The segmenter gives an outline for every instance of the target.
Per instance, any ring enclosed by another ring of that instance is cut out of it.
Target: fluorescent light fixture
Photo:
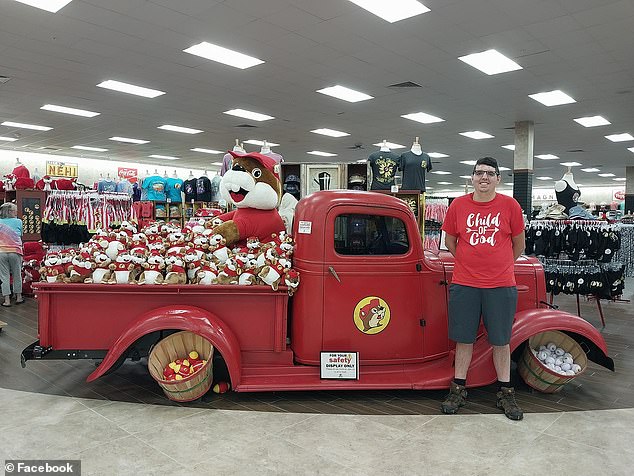
[[[224,111],[225,114],[231,115],[244,118],[249,119],[256,121],[264,121],[274,119],[276,119],[272,116],[266,115],[242,109],[231,109],[233,110]]]
[[[15,0],[21,3],[41,9],[52,13],[56,13],[65,6],[73,0]]]
[[[249,139],[249,140],[243,142],[252,145],[263,146],[265,141],[253,139]],[[266,141],[266,144],[270,147],[276,147],[280,145],[280,144],[272,142]]]
[[[451,172],[445,171],[433,171],[430,173],[442,175],[447,175],[451,174]]]
[[[445,158],[450,156],[448,155],[443,153],[435,152],[431,152],[427,154],[430,156],[428,157],[435,158]]]
[[[333,157],[338,155],[333,153],[332,153],[313,150],[306,153],[313,155],[328,157]]]
[[[367,159],[360,159],[356,161],[354,162],[356,163],[366,163],[367,161]]]
[[[121,92],[140,96],[148,98],[154,98],[159,96],[165,94],[165,92],[126,83],[114,80],[106,80],[101,83],[97,84],[97,87],[108,89]]]
[[[407,146],[396,143],[394,143],[387,141],[385,143],[381,142],[382,143],[377,143],[373,144],[374,146],[381,147],[384,145],[389,148],[392,149],[397,149],[404,148]]]
[[[624,178],[614,178],[611,180],[618,181],[625,181],[628,179]]]
[[[548,180],[553,180],[553,178],[552,177],[542,176],[540,177],[536,177],[537,180],[547,181]]]
[[[61,106],[56,105],[46,104],[39,109],[50,111],[80,116],[85,117],[94,117],[99,115],[102,113],[78,109]]]
[[[44,131],[48,131],[53,129],[52,127],[42,126],[30,124],[20,123],[9,121],[5,121],[0,124],[6,126],[33,130]]]
[[[511,170],[510,168],[502,166],[500,166],[498,167],[499,171],[507,171]]]
[[[514,186],[514,183],[504,183],[504,185],[509,186]]]
[[[262,60],[242,53],[207,42],[201,42],[182,51],[224,64],[241,69],[246,69],[264,63]]]
[[[153,155],[155,154],[151,155],[148,157],[154,158],[168,160],[180,160],[180,158],[178,157],[169,156],[161,155]]]
[[[554,91],[532,94],[528,96],[546,106],[553,106],[572,103],[577,101],[560,90],[554,90]]]
[[[115,137],[110,137],[109,140],[128,143],[137,144],[143,144],[150,143],[148,142],[150,141],[131,138],[122,137],[118,136],[113,136]]]
[[[224,152],[225,151],[216,150],[212,149],[200,148],[192,148],[191,151],[204,153],[211,154],[220,154]]]
[[[468,175],[462,175],[458,177],[461,177],[459,178],[469,179],[472,177]]]
[[[515,146],[514,144],[511,144],[502,146],[500,147],[513,151],[515,150]]]
[[[627,133],[622,133],[620,134],[616,134],[605,136],[607,139],[613,142],[618,142],[629,141],[634,140],[634,138],[631,134]]]
[[[77,146],[73,146],[70,148],[81,150],[91,151],[98,152],[104,152],[109,150],[105,148],[90,147],[88,146],[75,145]]]
[[[627,150],[633,153],[634,153],[634,147],[630,148],[627,149]]]
[[[460,161],[460,163],[472,166],[476,165],[477,160],[467,160],[463,161]]]
[[[580,124],[585,127],[593,127],[612,124],[610,122],[601,116],[590,116],[584,117],[574,119],[574,121]]]
[[[11,142],[16,141],[19,139],[12,137],[6,137],[0,136],[0,141],[4,141]]]
[[[401,115],[401,117],[418,122],[425,124],[440,122],[444,122],[445,120],[441,118],[422,112],[418,112],[416,113],[412,113],[404,115]]]
[[[415,0],[393,0],[389,2],[382,0],[348,0],[375,15],[391,23],[422,14],[431,11],[426,6]]]
[[[615,174],[611,173],[600,173],[602,174],[598,174],[598,176],[603,177],[615,177]]]
[[[458,59],[483,72],[488,75],[492,75],[523,69],[521,66],[509,58],[494,49],[491,49],[480,53],[476,53],[460,57]]]
[[[599,172],[601,170],[597,168],[584,168],[579,170],[589,173],[595,172]]]
[[[452,185],[452,183],[451,182],[447,182],[443,181],[441,182],[437,182],[437,184],[442,185]]]
[[[196,129],[189,128],[178,126],[171,125],[165,124],[167,125],[162,125],[158,127],[159,129],[177,132],[188,134],[198,134],[204,132],[204,131]]]
[[[211,165],[217,166],[221,166],[224,164],[221,162],[212,162]]]
[[[373,96],[368,95],[364,93],[339,85],[335,85],[335,86],[324,88],[316,91],[316,92],[327,95],[350,102],[357,102],[365,100],[373,99]]]
[[[310,132],[314,133],[328,136],[333,137],[341,137],[348,136],[351,134],[344,132],[326,128],[321,128],[319,129],[311,130]]]
[[[569,167],[580,166],[583,164],[576,162],[563,162],[565,163],[560,163],[560,165]]]
[[[559,158],[558,156],[551,154],[540,154],[542,155],[537,155],[534,157],[544,160],[554,160]]]
[[[493,138],[494,136],[484,132],[478,131],[469,131],[465,132],[462,132],[459,134],[470,138],[479,140],[482,139]]]

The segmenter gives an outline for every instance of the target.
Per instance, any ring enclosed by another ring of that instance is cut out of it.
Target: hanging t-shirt
[[[216,174],[211,180],[211,201],[215,202],[219,201],[221,197],[220,192],[220,183],[222,179],[220,175]]]
[[[390,190],[392,185],[394,185],[394,177],[400,165],[400,156],[392,152],[377,151],[371,154],[368,159],[372,172],[373,178],[371,186],[371,190]]]
[[[117,186],[116,182],[110,179],[103,179],[98,182],[98,189],[97,187],[98,192],[115,192],[116,190],[116,186]]]
[[[133,186],[127,179],[123,179],[116,184],[116,190],[114,191],[121,193],[125,193],[132,197],[133,193]]]
[[[140,201],[142,197],[142,189],[139,183],[135,182],[133,185],[133,189],[132,198],[134,202]]]
[[[166,179],[166,195],[168,199],[172,202],[176,202],[180,203],[182,201],[181,194],[183,186],[183,180],[179,178],[173,177]]]
[[[146,191],[147,195],[147,200],[152,201],[165,201],[166,199],[165,188],[166,182],[164,178],[157,175],[153,175],[146,178],[143,183],[142,188]]]
[[[223,156],[223,160],[220,172],[220,175],[223,176],[226,172],[232,168],[232,166],[233,156],[228,153]]]
[[[409,150],[401,155],[400,159],[401,163],[400,166],[403,174],[401,190],[416,190],[425,191],[425,180],[426,172],[432,171],[432,163],[430,158],[427,154],[423,152],[418,156]]]
[[[514,198],[498,193],[490,202],[478,202],[473,200],[473,193],[454,199],[449,207],[441,229],[451,236],[458,237],[452,283],[479,288],[490,288],[515,286],[514,265],[512,239],[524,231],[524,221],[520,205]]]
[[[196,186],[196,195],[198,201],[209,202],[212,200],[211,186],[211,182],[208,177],[202,176],[197,179]]]
[[[183,184],[183,189],[185,196],[185,202],[197,201],[197,178],[192,178],[187,180]]]
[[[275,160],[277,164],[279,164],[283,163],[284,160],[282,155],[274,152],[272,151],[270,151],[266,153],[262,153],[262,155],[264,155],[274,159]]]

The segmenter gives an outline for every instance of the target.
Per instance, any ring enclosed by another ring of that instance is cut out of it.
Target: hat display
[[[286,177],[284,185],[284,191],[291,194],[295,194],[300,193],[300,181],[298,175],[291,174]]]
[[[366,190],[366,177],[360,174],[354,174],[349,177],[348,182],[348,189],[355,190],[362,190],[360,191]]]

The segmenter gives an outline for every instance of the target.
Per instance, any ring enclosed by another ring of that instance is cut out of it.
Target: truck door
[[[416,361],[422,358],[423,328],[420,321],[422,317],[421,275],[417,268],[422,255],[422,245],[414,219],[400,211],[386,208],[368,215],[368,208],[341,206],[330,209],[327,217],[325,235],[324,284],[323,351],[357,351],[361,362],[378,364]]]

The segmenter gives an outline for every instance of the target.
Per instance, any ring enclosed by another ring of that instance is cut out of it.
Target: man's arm
[[[454,236],[449,234],[445,233],[445,245],[447,249],[451,254],[455,256],[456,249],[457,243],[457,237]]]
[[[522,231],[521,233],[513,237],[512,238],[513,251],[514,259],[515,261],[522,254],[525,248],[525,231]]]

